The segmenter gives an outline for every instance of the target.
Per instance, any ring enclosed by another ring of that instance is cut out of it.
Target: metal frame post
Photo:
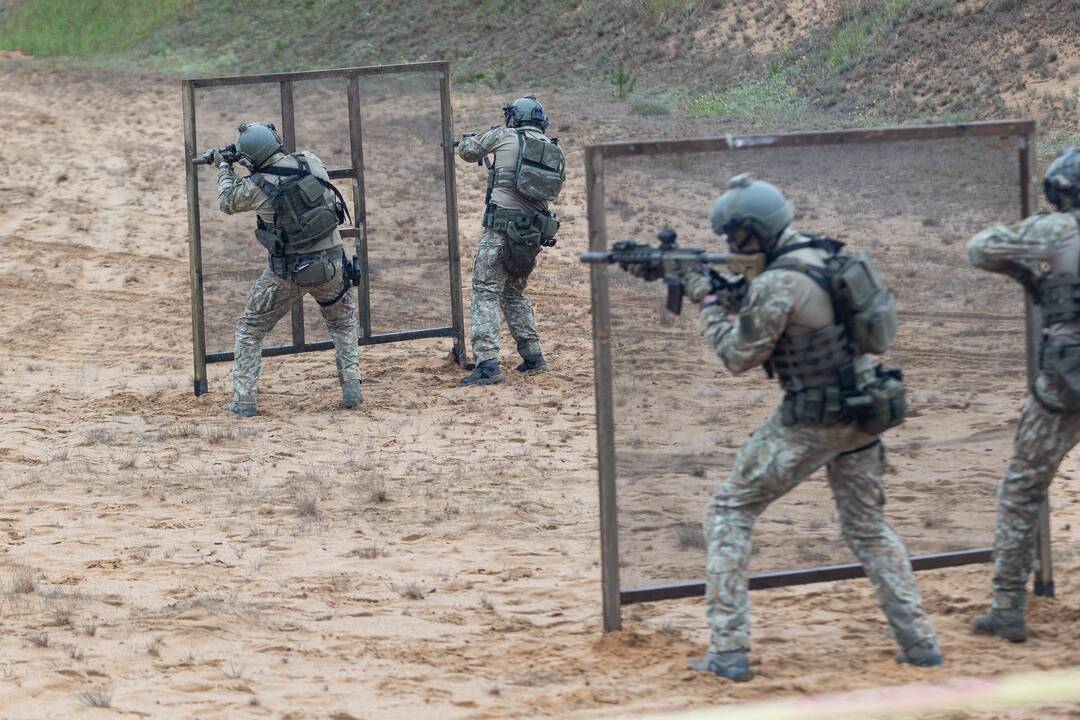
[[[184,80],[182,84],[182,98],[184,133],[184,162],[186,180],[189,253],[189,273],[192,322],[194,378],[194,395],[199,396],[208,392],[207,365],[204,313],[200,208],[197,169],[189,160],[197,154],[196,144],[197,138],[194,90],[193,82]]]
[[[603,616],[604,632],[621,630],[621,590],[619,573],[618,520],[614,431],[613,378],[610,336],[610,309],[607,268],[601,265],[590,265],[595,371],[594,375],[597,428],[597,458],[598,462]],[[591,147],[586,149],[585,162],[589,243],[590,250],[604,250],[607,246],[606,219],[604,211],[604,166],[602,153]]]
[[[286,152],[291,153],[296,152],[296,139],[293,88],[293,81],[285,80],[280,82],[280,98],[281,106],[282,134]],[[305,343],[304,309],[302,297],[293,304],[291,311],[291,319],[292,341],[293,347],[303,347]]]
[[[1033,583],[1033,591],[1036,596],[1054,597],[1055,591],[1053,575],[1052,540],[1050,517],[1050,500],[1048,487],[1046,500],[1039,507],[1035,551],[1038,562]],[[1025,292],[1025,323],[1027,366],[1027,375],[1029,386],[1033,383],[1037,374],[1042,332],[1040,312],[1032,297]],[[1018,139],[1018,153],[1020,181],[1021,220],[1032,214],[1032,170],[1034,158],[1035,137],[1033,132]]]
[[[358,336],[366,339],[371,336],[371,303],[370,276],[366,222],[366,198],[364,182],[363,137],[358,77],[350,77],[347,88],[351,161],[353,173],[352,185],[353,193],[354,239],[356,251],[360,259],[362,270],[358,291]]]
[[[590,250],[605,250],[607,246],[603,172],[605,159],[632,156],[746,150],[765,147],[796,147],[975,137],[1020,137],[1021,215],[1030,215],[1030,183],[1035,127],[1033,120],[976,122],[969,124],[791,133],[785,134],[603,143],[586,147],[585,166]],[[704,595],[705,583],[697,580],[622,590],[619,575],[618,518],[610,304],[607,268],[595,263],[591,268],[600,517],[603,623],[605,632],[621,628],[620,605]],[[752,575],[750,589],[771,588],[864,577],[860,564],[842,564]],[[912,557],[913,570],[926,570],[989,562],[992,556],[990,547]],[[1051,572],[1048,504],[1044,506],[1040,515],[1039,575],[1036,580],[1036,594],[1053,595],[1053,581]],[[1029,303],[1026,314],[1028,374],[1035,373],[1039,322],[1036,309]]]
[[[442,145],[444,167],[450,280],[452,325],[454,329],[454,357],[459,366],[465,367],[467,357],[464,334],[464,313],[461,283],[461,266],[456,188],[456,169],[453,145],[453,125],[451,83],[448,63],[440,73],[440,87],[442,134],[443,138]]]

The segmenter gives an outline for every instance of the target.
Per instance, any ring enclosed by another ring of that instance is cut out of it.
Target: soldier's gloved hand
[[[213,163],[220,168],[227,168],[231,169],[232,163],[222,153],[220,149],[215,149],[213,152]]]
[[[685,280],[689,273],[698,272],[697,263],[685,260],[679,260],[663,259],[663,268],[666,275],[675,277],[681,280]]]
[[[730,314],[739,312],[745,303],[747,285],[745,279],[741,277],[734,281],[727,280],[717,274],[717,278],[711,278],[712,292],[702,300],[702,309],[712,306],[719,306],[726,312]],[[718,277],[721,282],[716,282]]]
[[[663,266],[659,264],[645,263],[634,263],[632,264],[620,264],[621,268],[626,271],[631,275],[642,279],[646,281],[654,281],[664,277],[665,273]]]
[[[702,268],[695,267],[683,273],[682,282],[685,296],[693,302],[698,303],[702,302],[704,298],[713,293],[713,283],[705,273]]]

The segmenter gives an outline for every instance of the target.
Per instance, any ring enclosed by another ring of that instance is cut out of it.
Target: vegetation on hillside
[[[255,4],[238,0],[16,0],[0,26],[0,48],[189,76],[387,63],[444,58],[453,61],[458,86],[488,88],[551,87],[609,94],[643,115],[680,111],[721,120],[736,130],[830,124],[872,124],[932,119],[961,120],[1035,112],[1045,120],[1071,128],[1077,108],[1076,91],[1034,91],[1028,80],[1063,79],[1080,74],[1080,63],[1069,62],[1059,48],[1080,8],[1080,0],[841,0],[827,13],[795,21],[796,4],[780,0],[615,0],[444,0],[433,23],[430,5],[402,0],[271,0]]]

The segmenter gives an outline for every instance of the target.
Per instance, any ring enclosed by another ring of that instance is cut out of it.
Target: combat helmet
[[[1044,193],[1048,201],[1057,208],[1062,209],[1064,198],[1070,198],[1072,208],[1080,207],[1080,149],[1071,146],[1063,149],[1046,170],[1043,182]]]
[[[783,231],[794,219],[794,210],[781,191],[770,183],[754,179],[749,173],[734,176],[729,183],[728,190],[717,199],[712,208],[711,222],[714,233],[732,238],[738,230],[747,230],[748,237],[736,249],[743,252],[752,240],[756,240],[759,248],[768,254]]]
[[[502,108],[504,113],[505,122],[507,127],[517,127],[530,124],[539,127],[542,131],[546,131],[549,121],[542,105],[533,94],[518,98]]]
[[[272,123],[244,123],[239,126],[239,133],[235,143],[238,156],[248,166],[253,169],[259,168],[271,157],[284,149],[283,140]]]

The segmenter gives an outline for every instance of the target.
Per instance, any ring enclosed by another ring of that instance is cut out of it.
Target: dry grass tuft
[[[314,519],[318,518],[320,514],[319,507],[319,498],[315,495],[307,493],[298,493],[294,498],[294,507],[298,517],[308,519]]]
[[[426,594],[416,582],[412,582],[402,585],[392,583],[389,588],[404,598],[412,600],[422,600],[426,598]]]
[[[8,590],[11,594],[18,595],[25,595],[34,593],[37,588],[37,572],[34,568],[24,565],[15,565],[12,570]]]
[[[81,692],[79,698],[80,702],[88,707],[101,708],[110,708],[113,695],[113,690],[97,689]]]
[[[373,542],[371,545],[363,546],[358,546],[349,552],[347,556],[363,559],[373,559],[386,556],[390,553],[386,548]]]
[[[156,636],[146,643],[147,653],[154,657],[160,657],[161,648],[164,644],[162,636]]]
[[[36,633],[32,633],[28,638],[35,647],[47,648],[49,645],[49,635],[45,632],[40,632]]]
[[[118,441],[117,433],[107,428],[103,428],[99,427],[84,431],[82,437],[82,445],[89,445],[100,444],[105,445],[115,445]]]
[[[382,504],[389,501],[389,494],[385,481],[381,478],[370,480],[367,494],[369,502],[375,504]]]

